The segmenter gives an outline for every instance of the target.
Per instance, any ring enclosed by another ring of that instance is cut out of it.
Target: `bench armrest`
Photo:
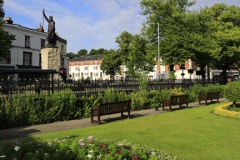
[[[170,100],[162,100],[162,104],[170,104],[168,103],[163,103],[167,101],[170,102]]]
[[[97,109],[91,108],[91,110],[99,110]]]

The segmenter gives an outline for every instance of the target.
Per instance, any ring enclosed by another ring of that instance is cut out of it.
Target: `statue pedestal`
[[[60,62],[60,50],[57,48],[43,48],[41,51],[41,57],[42,65],[42,69],[53,69],[57,71],[58,72],[59,72],[60,64],[61,60]],[[53,80],[55,81],[60,80],[58,81],[62,81],[62,76],[61,78],[60,74],[53,74]],[[51,74],[50,76],[50,80],[52,80]]]

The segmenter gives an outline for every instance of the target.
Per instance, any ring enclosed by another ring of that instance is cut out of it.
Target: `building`
[[[28,28],[17,24],[13,24],[11,17],[6,17],[6,18],[3,24],[3,30],[8,33],[16,36],[14,41],[13,42],[13,46],[8,54],[8,58],[1,61],[0,62],[0,68],[24,69],[41,69],[41,49],[45,47],[47,44],[46,35],[46,31],[45,33],[42,25],[40,24],[39,28],[35,29]],[[57,46],[60,50],[61,54],[61,68],[60,72],[62,76],[66,75],[69,69],[68,68],[66,53],[67,45],[67,41],[57,36],[57,40],[56,44]],[[36,78],[39,75],[31,74],[10,74],[6,75],[0,74],[0,78],[8,78],[11,80],[15,79],[16,80],[27,80]]]
[[[71,76],[71,79],[74,80],[81,80],[82,78],[87,79],[88,77],[91,79],[110,79],[110,75],[106,75],[100,68],[101,62],[102,64],[102,57],[103,59],[104,55],[92,55],[90,56],[83,56],[76,58],[70,60],[69,72],[69,76]]]

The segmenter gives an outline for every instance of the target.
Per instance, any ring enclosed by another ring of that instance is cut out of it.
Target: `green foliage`
[[[237,102],[239,102],[240,100],[240,83],[238,82],[231,82],[227,84],[226,87],[226,88],[224,92],[224,96],[228,101],[233,102],[233,108],[235,108],[236,101]]]
[[[5,13],[2,7],[0,7],[0,61],[4,60],[2,59],[7,59],[8,57],[8,53],[9,53],[11,48],[13,47],[12,44],[13,40],[17,40],[15,39],[15,35],[10,34],[6,33],[3,29],[3,18],[5,14]],[[0,0],[0,4],[3,3],[3,2],[4,1]]]
[[[66,53],[67,57],[71,58],[69,59],[74,59],[74,58],[78,57],[75,53],[69,52],[70,53]]]
[[[174,71],[170,71],[170,79],[175,80],[177,76],[174,75],[175,71],[174,69]]]
[[[88,51],[86,49],[82,49],[78,51],[77,56],[78,57],[84,56],[88,54]]]

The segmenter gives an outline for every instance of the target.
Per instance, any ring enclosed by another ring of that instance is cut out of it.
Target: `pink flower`
[[[84,143],[82,142],[78,144],[82,145],[80,146],[84,146]]]
[[[54,139],[54,141],[57,141],[59,139]]]
[[[25,140],[20,140],[23,141]]]
[[[88,136],[88,139],[90,139],[94,136]]]
[[[14,141],[14,143],[18,142],[16,141],[18,140]]]
[[[138,159],[138,156],[133,156],[134,159]]]
[[[37,141],[40,142],[40,140]]]

